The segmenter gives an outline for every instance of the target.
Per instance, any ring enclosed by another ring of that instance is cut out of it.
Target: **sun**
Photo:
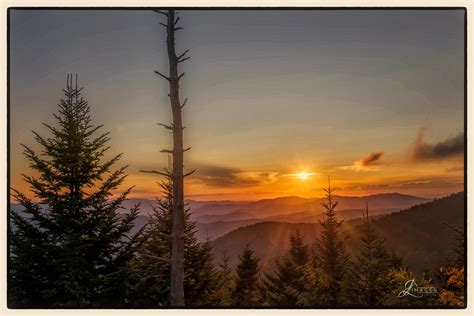
[[[299,179],[302,180],[306,180],[312,175],[309,173],[305,172],[301,172],[296,174]]]

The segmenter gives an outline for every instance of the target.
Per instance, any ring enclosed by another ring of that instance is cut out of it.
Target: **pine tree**
[[[455,234],[456,244],[453,250],[453,257],[447,260],[445,266],[439,268],[436,274],[437,277],[441,286],[439,293],[439,301],[442,305],[451,306],[456,306],[461,307],[465,306],[465,268],[464,263],[465,241],[464,228],[453,225],[448,225],[449,229]]]
[[[214,297],[218,287],[218,273],[214,265],[213,260],[212,246],[209,239],[206,239],[206,241],[198,244],[195,256],[185,252],[186,265],[185,266],[185,296],[187,300],[187,306],[212,306],[218,304]]]
[[[316,264],[320,274],[319,290],[320,296],[320,304],[333,306],[344,303],[344,291],[343,282],[346,276],[347,268],[349,263],[349,259],[344,248],[344,242],[341,236],[340,229],[343,221],[339,221],[336,217],[335,209],[338,203],[333,201],[333,194],[334,190],[329,183],[328,188],[324,189],[326,193],[326,203],[322,204],[325,209],[323,220],[318,220],[322,228],[317,244]]]
[[[222,255],[221,261],[218,265],[219,269],[218,270],[218,283],[217,288],[215,294],[214,300],[218,306],[230,306],[232,303],[232,293],[233,283],[232,270],[229,264],[229,259],[225,251]]]
[[[139,251],[133,267],[137,277],[135,288],[135,306],[148,307],[167,306],[172,304],[170,284],[171,272],[171,242],[173,202],[173,193],[171,180],[167,178],[160,183],[162,196],[155,205],[146,231],[148,238]],[[190,218],[190,210],[186,207],[185,212],[184,249],[185,269],[184,290],[188,306],[206,305],[211,301],[217,286],[217,272],[213,264],[212,248],[210,242],[199,243],[195,236],[196,231],[195,224]]]
[[[260,281],[259,276],[260,270],[259,259],[254,254],[253,250],[247,244],[239,258],[239,263],[237,267],[232,296],[233,299],[232,306],[258,306],[261,302],[259,293],[260,287]]]
[[[107,148],[109,133],[95,135],[102,125],[93,126],[88,103],[81,96],[82,88],[77,88],[77,74],[75,88],[72,82],[72,75],[68,75],[65,97],[59,103],[59,113],[54,115],[58,126],[44,124],[53,136],[46,138],[33,131],[35,139],[41,147],[40,154],[24,144],[24,153],[37,176],[23,175],[37,203],[32,198],[14,189],[12,196],[24,207],[23,213],[10,212],[13,229],[11,233],[11,262],[10,307],[63,307],[120,306],[125,303],[127,292],[126,282],[130,259],[141,241],[141,232],[132,236],[130,232],[138,212],[138,205],[121,217],[118,211],[131,189],[127,189],[115,198],[111,197],[124,180],[126,166],[114,171],[110,170],[122,155],[117,155],[102,163]]]
[[[288,254],[283,257],[281,261],[277,259],[275,262],[276,268],[273,273],[265,273],[265,277],[263,281],[267,295],[267,300],[270,305],[283,306],[293,306],[297,304],[299,297],[304,290],[305,283],[304,276],[304,269],[309,260],[309,253],[308,248],[304,241],[303,237],[297,229],[296,234],[291,234],[290,239],[290,249]]]
[[[358,254],[352,265],[351,276],[352,291],[350,291],[351,295],[351,303],[364,305],[372,307],[382,305],[386,299],[392,292],[395,286],[392,273],[392,269],[396,268],[396,260],[393,260],[394,256],[389,253],[384,244],[384,240],[379,239],[369,217],[368,206],[366,206],[366,210],[363,218],[363,224],[359,227],[363,233],[359,238],[362,244]]]

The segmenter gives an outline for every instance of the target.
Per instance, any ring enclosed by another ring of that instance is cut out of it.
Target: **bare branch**
[[[197,170],[192,170],[192,171],[187,173],[183,175],[183,178],[189,176],[195,172]]]
[[[167,129],[171,130],[175,129],[173,127],[173,125],[168,125],[161,123],[157,123],[157,125],[162,126]]]
[[[158,234],[163,237],[169,238],[173,238],[172,237],[171,235],[160,232]]]
[[[152,10],[155,12],[163,15],[167,17],[168,17],[168,13],[164,11],[158,10]]]
[[[138,170],[141,172],[146,173],[150,173],[162,175],[169,178],[172,178],[172,174],[162,172],[154,170],[147,171],[145,170]]]
[[[167,24],[160,22],[159,24],[166,28],[168,27]]]
[[[178,17],[177,16],[176,20],[175,20],[173,25],[175,25],[179,22],[180,18]]]
[[[185,149],[184,148],[183,152],[189,151],[191,148],[192,147],[189,147]]]
[[[174,28],[174,31],[178,31],[183,29],[183,27],[178,27]]]
[[[185,50],[182,54],[177,57],[178,60],[185,56],[189,51],[189,49]]]
[[[170,262],[170,259],[156,256],[147,254],[142,254],[142,255],[155,259],[160,260],[166,262]]]
[[[180,59],[179,58],[178,63],[181,63],[191,58],[189,57],[185,57],[185,58]]]
[[[181,73],[178,77],[178,81],[179,80],[185,75],[185,72]]]
[[[186,98],[180,107],[183,108],[187,102],[188,100],[188,98]]]
[[[168,81],[170,81],[170,78],[166,76],[158,71],[155,70],[155,73],[159,75]]]

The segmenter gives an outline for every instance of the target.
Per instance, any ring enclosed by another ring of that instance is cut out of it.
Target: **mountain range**
[[[197,238],[201,241],[207,238],[214,239],[240,227],[264,221],[295,223],[314,223],[322,217],[324,198],[303,198],[295,196],[290,196],[249,202],[231,201],[206,201],[186,200],[187,204],[191,211],[191,219],[197,223]],[[334,200],[338,201],[338,216],[347,219],[360,218],[366,202],[370,207],[372,215],[385,214],[418,204],[430,201],[430,199],[397,193],[390,193],[386,194],[378,194],[360,197],[336,196]],[[140,204],[140,214],[136,222],[136,230],[146,223],[156,201],[145,199],[132,198],[123,202],[121,212],[125,213],[136,204]],[[11,204],[12,209],[21,210],[20,206],[16,204]]]
[[[201,241],[208,238],[212,241],[216,262],[226,252],[232,265],[237,263],[238,255],[247,243],[253,248],[264,266],[273,264],[274,260],[288,251],[290,234],[299,230],[309,244],[313,244],[320,232],[320,226],[318,222],[324,211],[322,205],[324,198],[305,198],[290,196],[251,202],[225,201],[202,201],[186,200],[192,212],[191,219],[196,222],[196,237]],[[464,204],[463,200],[455,196],[435,200],[396,193],[358,197],[334,196],[338,203],[336,215],[341,219],[345,219],[343,226],[343,233],[347,238],[348,253],[352,253],[357,247],[357,226],[367,203],[377,231],[395,253],[402,256],[405,263],[417,273],[440,264],[448,254],[453,238],[445,223],[463,225]],[[146,224],[155,201],[143,199],[129,199],[123,203],[123,213],[137,203],[141,203],[140,212],[134,230],[136,231]],[[21,205],[11,203],[11,208],[16,211],[21,211]]]
[[[386,246],[398,256],[402,257],[403,262],[412,272],[419,273],[430,271],[443,264],[451,254],[454,246],[455,240],[454,236],[447,224],[457,225],[462,227],[464,222],[464,200],[457,195],[452,195],[447,197],[416,205],[400,211],[376,216],[373,220],[376,231],[381,238],[385,240]],[[321,230],[320,223],[293,223],[268,221],[255,223],[234,230],[212,241],[216,261],[218,262],[225,252],[231,265],[237,264],[239,255],[247,244],[254,250],[257,257],[259,257],[263,266],[272,266],[275,258],[283,255],[289,250],[289,236],[298,230],[304,237],[309,246],[314,244]],[[360,232],[358,226],[361,222],[360,218],[343,222],[342,234],[346,241],[346,248],[349,254],[353,254],[360,245],[359,240]]]

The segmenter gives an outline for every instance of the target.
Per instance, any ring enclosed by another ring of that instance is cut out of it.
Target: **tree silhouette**
[[[439,268],[436,275],[440,282],[442,288],[439,293],[439,300],[441,304],[449,306],[456,306],[461,307],[465,306],[465,265],[464,261],[465,245],[465,235],[464,228],[453,225],[448,225],[449,229],[455,234],[456,244],[453,250],[453,257],[449,259],[445,266]]]
[[[172,242],[171,259],[171,305],[176,306],[185,306],[184,289],[184,245],[183,236],[185,227],[184,212],[184,177],[191,175],[194,171],[184,174],[183,169],[183,153],[191,148],[184,149],[183,144],[183,128],[181,111],[187,100],[181,103],[179,93],[179,83],[185,72],[179,74],[178,65],[190,58],[186,56],[188,49],[179,55],[176,54],[175,43],[175,32],[183,28],[177,26],[179,20],[178,13],[173,10],[162,11],[160,10],[153,10],[166,17],[166,23],[159,23],[166,28],[166,41],[169,66],[169,74],[165,75],[158,71],[154,72],[169,83],[169,94],[172,113],[173,121],[170,125],[164,124],[159,124],[173,133],[173,149],[163,149],[162,152],[172,154],[172,161],[173,167],[171,172],[162,172],[154,170],[149,171],[141,170],[145,172],[159,174],[171,179],[173,188],[173,204],[172,225],[173,227],[171,237]]]
[[[289,306],[296,305],[299,297],[304,290],[305,281],[304,278],[304,269],[309,260],[309,252],[307,246],[304,242],[303,237],[297,229],[296,233],[290,236],[290,249],[287,255],[284,256],[280,262],[277,258],[275,271],[271,273],[266,272],[263,282],[267,293],[267,300],[272,305],[278,305]]]
[[[242,254],[239,257],[239,263],[237,266],[234,288],[232,292],[233,301],[232,306],[256,306],[261,304],[259,295],[260,285],[259,275],[260,271],[259,259],[254,254],[253,250],[247,245],[244,249]]]
[[[134,271],[137,278],[134,295],[135,302],[134,306],[145,306],[149,307],[166,306],[171,305],[170,296],[171,260],[172,241],[170,237],[172,229],[173,197],[172,184],[171,179],[167,178],[158,184],[161,188],[162,196],[153,207],[153,210],[146,229],[147,239],[140,248],[134,261]],[[217,273],[213,264],[212,248],[209,242],[199,243],[195,236],[196,229],[195,224],[190,218],[191,212],[186,207],[185,212],[184,247],[185,267],[184,290],[187,300],[187,305],[206,305],[211,299],[217,286]]]
[[[333,200],[333,195],[334,189],[331,187],[330,180],[328,180],[328,187],[323,190],[326,192],[326,202],[322,204],[325,209],[323,220],[318,220],[322,228],[317,244],[316,263],[321,274],[320,285],[321,303],[325,305],[336,305],[343,302],[343,282],[346,276],[349,259],[344,248],[344,242],[340,234],[340,229],[343,221],[337,220],[335,210],[338,203]]]
[[[351,292],[351,303],[360,304],[372,307],[382,305],[386,299],[396,287],[392,273],[392,269],[396,269],[398,265],[394,259],[394,255],[388,252],[384,244],[384,240],[378,238],[371,220],[369,217],[368,205],[366,205],[366,209],[363,215],[363,222],[359,227],[362,233],[359,238],[362,244],[360,249],[352,266],[350,276],[352,288]]]
[[[131,188],[112,199],[114,192],[124,180],[126,166],[114,171],[110,170],[120,158],[121,153],[102,163],[104,155],[108,149],[109,133],[94,136],[103,125],[93,126],[89,106],[81,96],[82,88],[78,88],[77,83],[73,86],[72,75],[68,75],[64,98],[60,100],[58,114],[53,114],[58,126],[44,124],[53,136],[46,138],[33,131],[41,150],[40,154],[23,144],[24,153],[32,168],[39,176],[22,175],[38,203],[17,190],[13,190],[13,196],[24,208],[23,213],[11,211],[11,220],[15,228],[11,234],[11,305],[32,307],[101,306],[121,306],[124,302],[129,261],[141,241],[141,231],[132,236],[130,232],[138,212],[138,205],[121,217],[119,211]]]
[[[219,269],[218,270],[218,281],[217,288],[215,294],[215,301],[217,305],[222,306],[230,306],[232,303],[232,291],[233,285],[232,270],[229,263],[229,259],[225,251],[222,255],[221,260],[218,265]]]

